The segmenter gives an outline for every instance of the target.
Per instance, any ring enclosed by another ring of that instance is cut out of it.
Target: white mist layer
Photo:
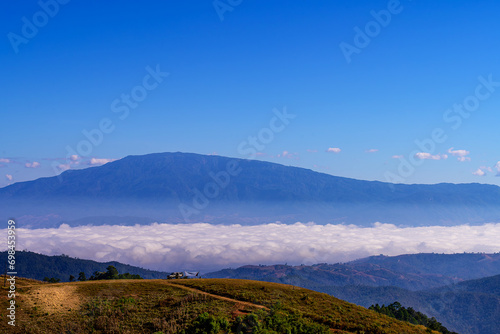
[[[352,225],[319,225],[298,223],[291,225],[275,223],[255,226],[196,224],[155,224],[145,226],[94,226],[72,227],[65,225],[50,229],[17,229],[17,250],[27,250],[49,255],[63,254],[84,259],[90,259],[102,262],[117,261],[146,268],[165,271],[196,270],[208,271],[250,264],[304,264],[344,262],[372,255],[395,255],[428,252],[444,253],[483,252],[491,253],[500,251],[500,224],[487,224],[480,226],[463,225],[448,227],[435,226],[425,227],[399,227],[388,224],[375,223],[373,227],[360,227]]]

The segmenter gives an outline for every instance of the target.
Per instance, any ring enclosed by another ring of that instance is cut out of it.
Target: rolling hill
[[[494,276],[471,280],[452,285],[449,285],[435,290],[444,293],[449,291],[456,292],[462,292],[479,293],[492,295],[500,297],[500,275],[496,275]]]
[[[281,221],[287,223],[314,221],[318,223],[350,223],[369,225],[377,221],[401,225],[449,225],[467,223],[479,223],[500,221],[500,187],[481,184],[456,184],[410,185],[357,180],[329,175],[301,168],[286,166],[268,162],[184,153],[159,153],[140,156],[131,156],[97,167],[66,171],[58,176],[37,179],[33,181],[16,183],[0,189],[0,210],[6,218],[15,217],[27,228],[56,226],[64,221],[70,225],[93,223],[88,217],[109,217],[115,221],[122,217],[136,217],[139,223],[159,222],[207,222],[253,224]],[[106,224],[106,219],[95,219],[100,223]]]
[[[310,266],[290,266],[284,265],[262,266],[247,266],[201,275],[205,278],[239,279],[256,280],[287,284],[329,294],[341,299],[367,308],[373,304],[388,305],[398,300],[404,307],[411,307],[430,316],[435,317],[449,329],[464,334],[496,334],[500,326],[500,254],[415,254],[391,257],[383,256],[376,256],[341,264],[321,264]],[[49,256],[23,251],[16,253],[17,271],[25,277],[41,279],[45,277],[52,277],[67,281],[70,275],[77,277],[80,271],[84,271],[88,278],[94,271],[106,271],[107,266],[111,265],[116,267],[120,273],[137,274],[144,278],[165,278],[167,274],[113,262],[104,263],[61,256]],[[2,256],[7,256],[3,251]]]
[[[205,279],[189,280],[115,280],[50,284],[18,278],[16,302],[16,327],[9,326],[4,311],[0,327],[3,332],[28,334],[35,333],[124,333],[251,333],[255,332],[270,333],[359,333],[390,334],[436,333],[419,326],[411,325],[340,300],[329,295],[291,286],[253,281]],[[5,310],[8,306],[7,293],[2,293],[0,297],[1,308]]]
[[[253,279],[291,284],[330,294],[338,298],[366,307],[376,304],[387,305],[397,301],[406,307],[411,307],[418,311],[438,319],[447,328],[462,334],[497,334],[500,330],[500,254],[415,254],[390,257],[386,256],[374,256],[342,264],[322,264],[310,266],[246,266],[235,269],[227,269],[205,275],[207,277]]]

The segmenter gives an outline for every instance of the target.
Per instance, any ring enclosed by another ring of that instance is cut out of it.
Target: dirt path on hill
[[[255,304],[250,302],[242,301],[235,299],[205,292],[201,290],[185,286],[181,284],[177,284],[169,282],[164,282],[164,284],[190,291],[194,293],[206,295],[217,299],[236,303],[236,304],[244,306],[257,308],[262,309],[269,310],[269,308],[262,305]]]

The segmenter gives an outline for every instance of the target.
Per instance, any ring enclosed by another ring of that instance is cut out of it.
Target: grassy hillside
[[[464,334],[498,334],[500,329],[500,264],[500,254],[466,253],[462,254],[415,254],[390,257],[386,256],[374,256],[347,263],[335,264],[318,264],[310,266],[292,266],[280,265],[258,266],[245,266],[235,269],[226,269],[203,276],[214,278],[237,278],[261,280],[295,285],[330,294],[344,300],[366,307],[375,304],[388,305],[397,301],[406,307],[411,307],[429,316],[435,317],[449,329]],[[497,275],[491,277],[469,280],[471,278],[485,277],[483,275]]]
[[[182,280],[129,280],[78,282],[51,284],[25,279],[17,279],[16,328],[7,324],[6,311],[1,312],[0,332],[11,333],[182,333],[282,333],[289,331],[293,333],[429,333],[424,327],[410,325],[321,293],[281,284],[240,280],[214,279]],[[2,287],[0,299],[1,309],[5,310],[8,304],[6,288]]]

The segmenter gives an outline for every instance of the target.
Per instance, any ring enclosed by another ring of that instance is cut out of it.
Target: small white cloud
[[[59,170],[64,171],[69,170],[71,168],[70,164],[59,164],[58,167]]]
[[[88,163],[91,165],[102,165],[111,162],[115,161],[117,159],[113,159],[95,158],[91,158],[90,162]]]
[[[298,160],[300,159],[298,153],[292,153],[286,150],[276,156],[279,158],[285,158]]]
[[[423,152],[419,152],[415,154],[415,157],[422,160],[444,160],[448,158],[448,155],[445,154],[441,154],[433,155],[429,153]]]
[[[466,156],[470,154],[470,151],[464,150],[453,150],[453,147],[451,147],[448,151],[448,153],[452,155],[457,157],[457,160],[463,162],[472,160],[468,157]]]
[[[395,159],[402,159],[403,157],[403,155],[393,155],[392,158]]]
[[[484,166],[480,166],[477,170],[472,173],[473,175],[482,176],[486,175],[488,171],[489,173],[494,172],[494,168],[498,170],[497,171],[497,175],[495,176],[500,176],[500,160],[494,167],[493,169],[492,167]]]
[[[36,168],[40,167],[40,163],[35,161],[31,163],[26,163],[25,166],[27,168]]]
[[[483,170],[484,171],[493,172],[493,168],[488,166],[480,166],[479,168]]]
[[[79,165],[82,160],[82,158],[78,155],[74,154],[76,155],[72,155],[69,157],[69,161],[68,159],[66,159],[66,163],[61,165],[60,164],[62,170],[63,169],[65,170],[71,168],[71,166],[74,166]],[[69,167],[69,168],[66,167],[70,166]]]
[[[326,152],[333,153],[340,153],[341,151],[341,149],[336,147],[332,147],[334,148],[328,148]]]
[[[369,149],[364,152],[368,153],[375,153],[379,151],[378,149]]]
[[[479,168],[474,172],[472,173],[473,175],[480,176],[484,176],[486,173],[480,168]]]
[[[12,175],[8,174],[5,175],[5,176],[7,180],[12,181],[13,177]]]
[[[0,158],[0,163],[11,163],[11,160],[9,159],[4,158]]]

